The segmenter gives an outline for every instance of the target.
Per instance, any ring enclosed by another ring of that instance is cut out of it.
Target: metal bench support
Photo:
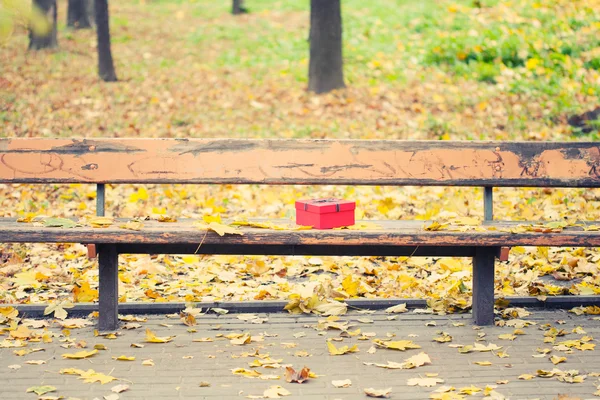
[[[484,220],[487,221],[493,221],[493,187],[486,187],[488,186],[484,187]]]
[[[498,253],[498,249],[491,247],[481,247],[476,249],[475,256],[473,259],[473,300],[472,311],[475,325],[494,325],[494,284],[495,258]]]
[[[115,245],[104,245],[99,246],[99,320],[98,327],[100,331],[115,331],[118,327],[118,253]]]
[[[105,184],[97,184],[96,209],[96,215],[99,216],[105,216]]]

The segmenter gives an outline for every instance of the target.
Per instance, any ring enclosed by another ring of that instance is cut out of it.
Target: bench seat
[[[211,230],[207,232],[196,227],[191,219],[168,223],[153,221],[145,221],[142,230],[136,231],[119,228],[128,219],[116,219],[114,224],[107,228],[78,227],[70,228],[41,227],[30,223],[20,223],[10,218],[0,218],[0,242],[42,242],[54,243],[77,242],[101,244],[145,244],[160,245],[185,244],[205,247],[209,245],[262,246],[298,246],[322,248],[322,255],[327,255],[329,246],[352,246],[359,245],[365,247],[408,246],[468,247],[527,246],[596,247],[600,247],[600,231],[592,230],[585,230],[583,226],[568,227],[558,232],[538,232],[532,231],[512,233],[515,228],[534,224],[530,222],[511,222],[489,221],[478,227],[470,227],[464,231],[441,230],[431,231],[423,229],[432,222],[407,220],[357,221],[359,227],[363,221],[370,226],[361,230],[342,229],[320,230],[313,229],[301,230],[279,230],[248,227],[242,226],[238,228],[244,235],[228,234],[221,236]],[[289,224],[288,220],[261,220],[255,221],[264,222],[272,222],[279,225]],[[334,250],[332,255],[338,255]]]

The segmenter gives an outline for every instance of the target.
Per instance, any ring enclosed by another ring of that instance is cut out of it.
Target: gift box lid
[[[322,214],[329,213],[333,213],[343,211],[349,211],[354,210],[356,205],[355,201],[351,201],[339,199],[331,198],[325,199],[316,199],[302,200],[296,201],[295,206],[296,210],[303,210],[312,213]]]

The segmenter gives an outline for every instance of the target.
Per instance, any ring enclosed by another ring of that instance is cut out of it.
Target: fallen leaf
[[[334,380],[332,381],[332,385],[337,388],[346,388],[351,386],[352,384],[351,380],[349,379],[345,379],[347,380]]]
[[[444,381],[443,379],[435,377],[429,377],[425,378],[416,378],[408,379],[407,381],[407,385],[410,386],[414,386],[431,387],[436,385],[439,383],[443,383]]]
[[[389,307],[386,309],[385,310],[386,313],[403,313],[408,311],[406,303],[402,303],[397,305]]]
[[[97,349],[93,349],[95,350],[87,351],[82,351],[75,353],[70,353],[62,354],[62,357],[66,359],[82,359],[91,357],[99,352],[98,351]]]
[[[70,308],[74,307],[74,304],[69,302],[62,302],[58,303],[49,304],[44,310],[44,315],[48,315],[54,312],[54,317],[58,319],[64,320],[68,316],[67,312],[64,308]]]
[[[112,357],[112,359],[120,361],[133,361],[135,360],[135,356],[128,356],[123,355],[116,357]]]
[[[57,390],[56,387],[52,386],[44,385],[46,386],[36,386],[27,388],[26,390],[27,394],[32,392],[40,396],[50,392],[53,392]]]
[[[42,223],[47,227],[71,228],[75,227],[80,226],[79,224],[74,221],[70,219],[64,218],[59,218],[50,217],[43,219]]]
[[[504,340],[508,340],[512,341],[516,339],[517,336],[513,334],[502,334],[498,336],[499,339]]]
[[[265,390],[263,394],[264,398],[279,398],[282,396],[287,396],[291,394],[288,390],[278,385],[274,386],[271,386],[269,389]]]
[[[89,368],[88,370],[80,374],[80,378],[86,383],[93,383],[98,382],[102,384],[111,382],[117,378],[101,373],[99,373]]]
[[[113,386],[111,389],[112,392],[116,393],[120,393],[128,390],[129,389],[129,385],[124,384],[120,384],[120,385]]]
[[[113,224],[114,222],[114,218],[110,217],[102,216],[99,216],[89,219],[89,223],[92,228],[106,228]]]
[[[124,224],[120,225],[121,230],[122,229],[138,231],[143,230],[141,229],[145,226],[144,225],[141,221],[140,221],[133,220],[129,221]]]
[[[345,303],[334,301],[332,301],[317,305],[314,310],[325,316],[331,315],[336,316],[345,314],[347,311],[347,304]]]
[[[530,380],[534,378],[536,376],[529,374],[522,374],[518,376],[518,379],[523,380]]]
[[[364,388],[364,393],[369,397],[383,398],[387,398],[391,396],[392,388],[380,389],[368,388]]]
[[[251,337],[249,333],[246,333],[242,335],[231,339],[230,342],[231,344],[236,345],[243,345],[251,343]]]
[[[407,359],[402,363],[404,369],[410,369],[422,366],[427,364],[431,364],[431,359],[426,353],[422,352],[418,354],[411,357]]]
[[[308,380],[310,372],[310,369],[306,367],[302,368],[302,370],[298,371],[294,370],[292,367],[288,366],[286,368],[285,377],[286,381],[292,383],[302,383]]]
[[[377,347],[403,351],[409,349],[418,349],[422,347],[411,341],[407,340],[393,341],[384,341],[380,339],[374,339],[373,342]]]
[[[255,370],[250,370],[243,368],[236,368],[231,370],[234,375],[239,375],[250,378],[254,378],[258,377],[262,374],[261,373]]]
[[[549,358],[551,362],[555,365],[559,364],[560,363],[564,362],[568,359],[565,357],[561,357],[554,355]]]
[[[329,350],[330,355],[345,355],[343,354],[358,352],[359,350],[356,344],[351,347],[345,346],[338,348],[336,348],[331,342],[327,342],[328,352]]]
[[[46,364],[46,361],[44,360],[29,360],[24,363],[26,364],[35,365],[39,365]]]
[[[147,327],[146,332],[145,342],[152,343],[167,343],[171,341],[176,336],[158,337],[148,328]]]

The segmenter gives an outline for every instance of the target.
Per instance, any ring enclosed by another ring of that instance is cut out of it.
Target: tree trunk
[[[232,14],[235,15],[246,13],[249,11],[244,7],[243,0],[233,0],[232,3]]]
[[[342,25],[340,0],[311,0],[310,23],[310,47],[309,80],[308,90],[318,94],[328,92],[332,90],[345,87],[343,75],[342,44]]]
[[[54,48],[58,46],[57,41],[57,13],[56,0],[33,0],[33,6],[38,8],[42,14],[46,16],[48,22],[49,28],[46,32],[35,32],[35,30],[31,28],[29,30],[29,50],[35,50],[49,48]]]
[[[108,4],[107,0],[95,0],[95,17],[97,29],[98,68],[99,77],[103,80],[107,82],[117,81],[111,51]]]
[[[76,29],[86,29],[91,28],[91,25],[89,15],[89,4],[90,0],[68,0],[67,22],[67,26]]]

